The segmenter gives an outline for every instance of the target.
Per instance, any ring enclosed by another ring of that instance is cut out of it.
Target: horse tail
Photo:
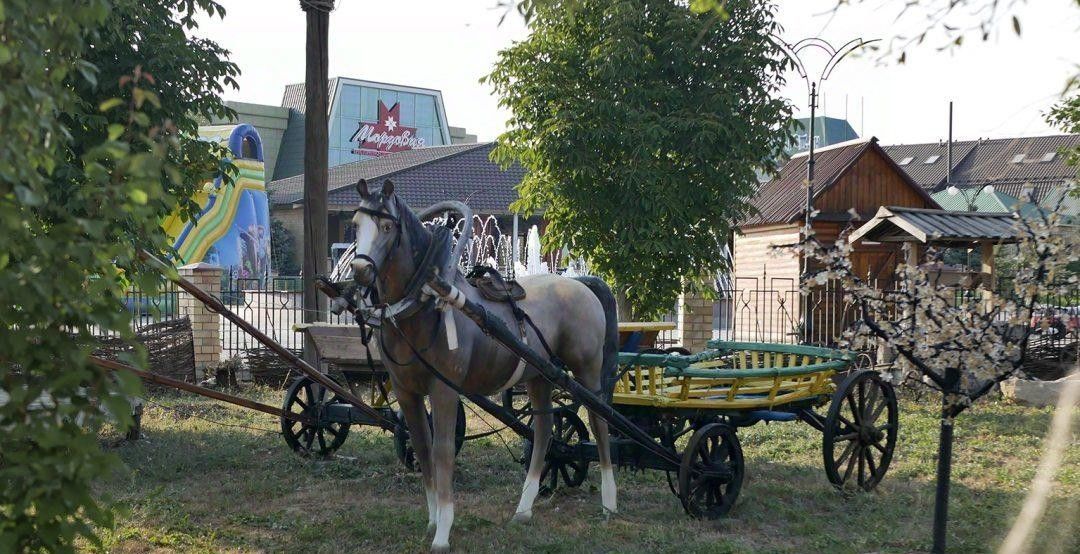
[[[610,403],[616,378],[618,373],[618,349],[619,345],[618,318],[618,311],[615,297],[608,285],[600,278],[593,276],[581,276],[573,278],[582,283],[592,291],[602,305],[605,317],[603,357],[601,376],[601,396]]]

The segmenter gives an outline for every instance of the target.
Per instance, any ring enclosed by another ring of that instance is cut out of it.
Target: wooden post
[[[328,243],[327,236],[328,130],[328,39],[329,11],[333,9],[333,0],[301,0],[301,7],[306,13],[306,45],[304,183],[304,228],[302,276],[303,290],[303,320],[307,323],[325,320],[325,303],[315,287],[315,278],[327,272]],[[310,337],[305,336],[304,355],[306,361],[317,368],[317,354]]]
[[[909,242],[908,245],[909,247],[907,252],[906,257],[905,263],[913,268],[919,266],[919,244],[916,242]]]
[[[981,282],[984,289],[984,310],[988,313],[993,307],[995,269],[995,254],[996,246],[992,241],[984,240],[979,244],[981,263]]]

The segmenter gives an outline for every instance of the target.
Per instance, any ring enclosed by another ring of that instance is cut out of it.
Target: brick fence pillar
[[[204,379],[204,367],[220,362],[222,349],[220,331],[220,316],[216,313],[209,311],[198,299],[181,289],[179,297],[179,307],[180,315],[189,317],[192,325],[195,354],[195,374],[197,382]],[[210,295],[220,296],[222,268],[204,263],[195,263],[178,268],[179,275],[191,282]]]
[[[697,353],[704,349],[707,341],[712,340],[713,308],[713,300],[705,298],[699,294],[687,292],[679,296],[677,315],[678,331],[681,346],[689,350],[693,353]]]

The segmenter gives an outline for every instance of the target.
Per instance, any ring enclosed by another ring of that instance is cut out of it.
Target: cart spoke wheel
[[[716,519],[725,515],[732,509],[741,489],[744,473],[743,455],[735,431],[723,423],[712,423],[702,427],[691,437],[683,454],[678,476],[679,496],[687,513],[694,517],[710,519]]]
[[[823,449],[825,470],[830,482],[839,488],[855,487],[867,491],[872,490],[883,478],[890,464],[896,441],[898,428],[898,408],[895,392],[891,385],[883,381],[876,371],[864,370],[853,373],[841,383],[834,394],[825,422],[823,437]]]
[[[421,471],[417,461],[413,444],[402,412],[398,410],[395,415],[398,422],[393,431],[393,435],[395,446],[395,452],[400,462],[409,470],[415,472]],[[455,455],[460,451],[465,441],[466,427],[465,413],[463,404],[458,402],[457,423],[455,427]],[[426,411],[429,428],[433,431],[430,411]]]
[[[540,495],[549,496],[560,486],[577,487],[583,483],[587,475],[589,463],[584,460],[574,458],[571,453],[578,445],[589,440],[587,427],[578,415],[568,409],[553,412],[553,428],[552,439],[540,478]],[[532,448],[532,441],[525,440],[524,459],[527,471],[531,460]]]
[[[343,443],[347,437],[350,424],[328,421],[325,416],[325,410],[328,405],[343,402],[336,395],[309,377],[305,376],[295,380],[286,392],[282,410],[286,413],[307,416],[309,422],[300,422],[284,417],[280,419],[282,434],[287,444],[295,451],[304,456],[313,456],[326,457],[332,455]]]

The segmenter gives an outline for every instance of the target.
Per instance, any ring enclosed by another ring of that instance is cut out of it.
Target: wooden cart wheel
[[[835,392],[826,418],[823,433],[823,449],[825,470],[829,481],[838,488],[855,485],[866,491],[872,490],[884,477],[892,458],[898,431],[898,404],[893,386],[882,380],[878,372],[871,370],[863,370],[852,374],[842,382]]]
[[[696,518],[716,519],[724,516],[732,509],[740,491],[744,474],[744,463],[742,451],[734,429],[723,423],[711,423],[700,428],[691,438],[684,453],[679,471],[679,497],[687,513]]]
[[[568,409],[555,411],[553,415],[553,431],[551,444],[540,479],[540,495],[551,495],[559,486],[560,482],[566,487],[578,487],[585,481],[588,469],[588,461],[570,458],[567,454],[578,445],[589,440],[588,430],[579,416]],[[532,441],[524,440],[525,468],[528,470],[532,452]],[[558,448],[562,452],[554,452]]]
[[[280,419],[283,436],[287,444],[295,451],[304,456],[316,455],[323,457],[329,456],[341,446],[347,437],[350,427],[349,423],[328,422],[323,416],[326,405],[342,402],[337,395],[309,377],[305,376],[295,380],[287,391],[282,408],[286,413],[303,414],[311,418],[312,423],[301,423],[284,417]]]
[[[852,363],[852,367],[857,370],[872,369],[875,364],[875,359],[872,352],[858,352]]]
[[[403,413],[399,409],[396,413],[397,424],[393,431],[395,447],[395,451],[400,462],[409,470],[415,472],[420,470]],[[466,423],[464,405],[459,401],[457,415],[457,423],[455,427],[455,455],[460,451],[465,441]],[[426,410],[429,429],[432,424],[430,410]]]

